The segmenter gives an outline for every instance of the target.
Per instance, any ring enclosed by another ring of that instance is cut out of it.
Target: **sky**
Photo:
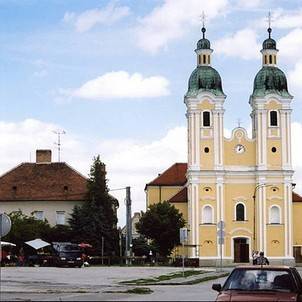
[[[267,38],[267,14],[272,11],[272,37],[277,41],[278,55],[278,65],[287,75],[289,90],[294,97],[292,117],[293,161],[297,186],[296,191],[302,194],[302,161],[298,158],[302,151],[301,139],[302,135],[302,58],[300,54],[302,47],[302,2],[298,0],[210,0],[63,0],[0,0],[0,136],[1,140],[0,157],[0,175],[22,162],[35,161],[35,149],[52,149],[54,162],[58,160],[55,131],[64,132],[61,137],[61,159],[87,177],[94,156],[99,154],[107,169],[108,186],[111,190],[131,186],[132,212],[144,210],[146,205],[144,189],[145,185],[175,162],[186,162],[186,110],[183,100],[190,74],[196,66],[195,44],[201,37],[201,17],[203,10],[206,16],[206,37],[211,41],[212,55],[212,65],[222,76],[223,89],[226,94],[224,124],[226,134],[238,125],[239,118],[243,127],[251,129],[249,97],[252,93],[254,77],[261,67],[261,47],[263,40]],[[120,207],[118,213],[120,226],[125,223],[125,190],[111,192],[119,199]]]

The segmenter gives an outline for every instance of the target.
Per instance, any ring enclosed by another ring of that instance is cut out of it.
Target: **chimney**
[[[36,150],[36,163],[39,164],[51,163],[51,150]]]

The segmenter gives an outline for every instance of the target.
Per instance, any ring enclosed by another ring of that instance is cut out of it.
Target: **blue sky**
[[[133,210],[139,210],[145,207],[144,184],[152,180],[157,174],[176,161],[186,161],[186,123],[183,96],[186,92],[188,79],[196,64],[194,49],[201,36],[200,16],[204,9],[206,16],[206,35],[211,41],[214,50],[212,64],[220,73],[227,98],[225,104],[225,129],[230,130],[236,126],[239,118],[246,129],[250,127],[250,107],[248,103],[256,73],[261,67],[261,43],[267,36],[267,16],[269,9],[273,15],[272,27],[279,51],[279,67],[287,73],[289,90],[295,97],[293,104],[293,126],[294,160],[297,181],[302,180],[302,167],[297,156],[302,151],[297,139],[302,135],[301,113],[302,63],[300,52],[302,45],[302,1],[238,0],[138,0],[134,1],[72,0],[0,0],[0,98],[1,102],[0,119],[0,134],[2,138],[2,147],[0,151],[0,172],[2,173],[23,161],[33,160],[35,150],[41,148],[51,148],[57,160],[54,143],[56,139],[53,130],[66,130],[62,138],[62,159],[87,176],[93,155],[99,154],[107,165],[110,188],[129,185],[133,187]],[[124,209],[120,210],[120,218],[123,223]],[[123,199],[123,191],[118,198]]]

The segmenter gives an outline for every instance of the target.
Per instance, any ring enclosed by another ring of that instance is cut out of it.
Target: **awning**
[[[52,245],[51,244],[38,238],[38,239],[33,240],[25,242],[25,244],[26,244],[32,247],[37,250],[44,247],[48,246]]]
[[[2,241],[1,242],[1,246],[14,246],[12,247],[16,246],[16,244],[8,242]]]

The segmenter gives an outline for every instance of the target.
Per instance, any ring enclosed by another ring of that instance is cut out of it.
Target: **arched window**
[[[245,219],[245,208],[244,204],[240,203],[239,202],[236,206],[236,221],[244,221]]]
[[[272,55],[269,55],[269,64],[272,64]]]
[[[210,112],[206,111],[204,111],[203,114],[203,126],[205,127],[209,127],[210,125]]]
[[[276,56],[274,54],[274,64],[276,64]]]
[[[278,126],[278,122],[277,111],[270,111],[270,126]]]
[[[208,206],[204,206],[202,210],[202,223],[205,224],[209,224],[213,223],[213,210],[211,206],[207,205]]]
[[[270,210],[270,223],[273,224],[280,224],[280,210],[278,206],[272,206]]]
[[[211,64],[210,55],[208,55],[208,64]]]
[[[198,58],[198,63],[200,66],[201,62],[201,55],[199,55]]]
[[[265,54],[264,59],[264,63],[267,64],[267,56]]]

